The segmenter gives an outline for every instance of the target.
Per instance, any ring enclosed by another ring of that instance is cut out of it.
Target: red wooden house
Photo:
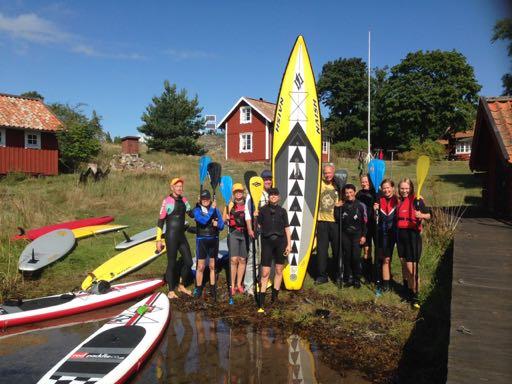
[[[226,160],[231,159],[245,161],[271,161],[272,145],[273,126],[276,104],[260,99],[255,99],[247,97],[241,97],[218,124],[218,128],[225,130],[225,156]],[[324,139],[323,146],[322,161],[325,162],[329,161],[330,155],[330,142]]]
[[[0,174],[6,174],[10,172],[21,172],[34,175],[58,175],[58,146],[56,132],[63,128],[62,122],[52,113],[42,100],[5,94],[0,94]]]
[[[512,218],[512,97],[481,97],[477,112],[475,131],[472,144],[472,150],[469,165],[471,170],[482,172],[483,189],[482,194],[484,203],[489,210],[500,216]]]

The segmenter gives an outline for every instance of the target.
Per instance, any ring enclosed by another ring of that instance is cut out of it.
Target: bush
[[[357,156],[360,151],[366,152],[367,150],[368,144],[367,140],[355,137],[348,141],[342,141],[336,143],[331,147],[335,154],[341,157],[352,158]]]
[[[398,159],[406,161],[415,161],[419,156],[424,155],[429,156],[431,160],[435,161],[442,160],[446,158],[446,151],[444,145],[432,140],[427,140],[423,142],[419,142],[419,140],[416,140],[411,143],[411,150],[398,154]]]

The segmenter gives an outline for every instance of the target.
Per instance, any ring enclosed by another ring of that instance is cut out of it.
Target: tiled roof
[[[474,136],[474,130],[469,130],[467,131],[461,132],[457,132],[454,134],[454,138],[456,139],[471,138]]]
[[[42,100],[4,94],[0,94],[0,126],[27,129],[47,131],[57,131],[63,127],[62,123],[49,109]]]
[[[246,97],[244,97],[245,99],[264,115],[264,116],[269,122],[273,122],[275,114],[276,104],[266,101],[262,99],[257,99]]]
[[[508,159],[509,163],[512,163],[512,97],[504,97],[491,97],[485,98],[486,103],[494,121],[496,127],[502,143],[508,155]]]

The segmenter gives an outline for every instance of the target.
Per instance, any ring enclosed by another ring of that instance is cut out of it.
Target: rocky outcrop
[[[132,171],[141,170],[163,170],[163,166],[155,162],[147,162],[141,157],[137,154],[117,154],[112,156],[113,158],[110,163],[110,169],[117,171],[134,170]]]

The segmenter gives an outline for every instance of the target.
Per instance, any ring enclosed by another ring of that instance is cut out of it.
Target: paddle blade
[[[382,182],[386,170],[386,166],[383,160],[376,159],[372,159],[368,165],[368,172],[375,191],[379,191],[381,182]]]
[[[220,164],[216,162],[212,162],[208,164],[207,169],[210,180],[211,186],[214,193],[220,181],[221,175],[221,169],[222,171],[221,164]]]
[[[251,171],[246,171],[244,174],[244,182],[247,189],[248,190],[250,191],[250,181],[252,177],[257,176],[257,172],[250,170]]]
[[[416,174],[418,186],[417,197],[420,198],[421,196],[421,190],[428,174],[430,165],[430,160],[428,156],[423,155],[419,157],[417,161]]]
[[[233,181],[231,176],[226,175],[221,177],[220,184],[220,189],[221,193],[226,205],[228,205],[232,195],[232,191]]]
[[[258,176],[254,176],[250,178],[249,186],[249,190],[251,197],[251,198],[254,203],[256,213],[258,210],[258,202],[260,201],[263,191],[264,187],[264,183],[262,178]]]
[[[348,173],[347,170],[343,169],[340,169],[335,171],[335,175],[334,176],[335,182],[339,189],[342,189],[345,185],[347,181],[348,177]]]
[[[211,162],[211,158],[208,156],[202,156],[199,161],[199,180],[201,185],[203,185],[208,171],[208,166]]]

